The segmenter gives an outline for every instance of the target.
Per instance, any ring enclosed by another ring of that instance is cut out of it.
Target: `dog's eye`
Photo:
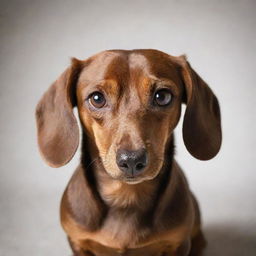
[[[89,98],[89,103],[96,108],[101,108],[105,105],[106,101],[106,100],[103,94],[99,92],[95,92],[91,94]]]
[[[161,89],[157,91],[154,96],[154,101],[157,105],[161,106],[165,106],[169,105],[172,99],[172,95],[170,91],[166,89]]]

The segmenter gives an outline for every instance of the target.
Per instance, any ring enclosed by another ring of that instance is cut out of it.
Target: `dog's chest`
[[[165,253],[170,253],[174,250],[173,249],[166,241],[164,242],[159,242],[145,246],[140,247],[136,248],[113,248],[105,246],[92,240],[85,240],[83,244],[84,251],[91,253],[96,256],[135,256],[142,255],[153,256],[168,255]]]
[[[168,252],[173,249],[180,240],[179,230],[176,230],[165,232],[156,233],[154,229],[145,225],[144,228],[141,224],[141,219],[134,213],[123,215],[112,211],[105,220],[100,230],[99,231],[85,234],[78,240],[79,247],[89,251],[98,256],[119,256],[123,255],[136,256],[140,255],[155,256],[161,255],[161,253]]]
[[[152,231],[147,226],[143,227],[137,213],[132,213],[132,212],[128,214],[123,212],[110,212],[106,218],[101,228],[97,233],[97,234],[94,238],[103,244],[107,244],[109,247],[118,248],[136,247],[140,243],[151,235]]]
[[[154,239],[152,232],[149,228],[138,228],[139,224],[133,215],[124,217],[122,216],[117,217],[113,214],[108,218],[105,222],[101,229],[97,233],[91,235],[89,239],[86,239],[80,242],[80,247],[85,249],[98,256],[121,256],[125,255],[136,256],[141,255],[154,256],[158,256],[160,252],[165,252],[170,244],[166,241],[161,242]]]

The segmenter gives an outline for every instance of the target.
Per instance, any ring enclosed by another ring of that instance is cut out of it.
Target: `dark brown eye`
[[[166,106],[170,104],[172,100],[172,95],[170,91],[166,89],[161,89],[157,91],[154,96],[154,102],[159,106]]]
[[[89,102],[92,106],[96,108],[100,108],[104,107],[104,106],[106,102],[106,100],[103,94],[99,92],[95,92],[91,94],[89,98]]]

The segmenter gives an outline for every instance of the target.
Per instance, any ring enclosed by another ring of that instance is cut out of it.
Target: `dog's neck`
[[[99,197],[108,207],[115,208],[131,208],[136,207],[136,209],[145,209],[145,204],[149,206],[153,203],[165,188],[165,184],[171,174],[172,163],[173,161],[174,150],[173,135],[170,139],[167,145],[162,168],[157,176],[151,180],[144,181],[138,184],[130,184],[114,179],[106,172],[95,147],[91,144],[88,148],[88,140],[85,133],[83,137],[82,154],[82,164],[84,168],[86,176],[94,191],[95,195]],[[90,151],[87,149],[90,148]]]
[[[98,186],[98,190],[100,194],[104,201],[111,207],[124,208],[135,206],[136,208],[145,207],[145,204],[149,204],[152,199],[156,193],[157,188],[160,181],[159,177],[152,180],[142,182],[142,183],[132,185],[118,180],[115,180],[109,176],[106,172],[99,170],[101,171],[96,171],[96,178]]]

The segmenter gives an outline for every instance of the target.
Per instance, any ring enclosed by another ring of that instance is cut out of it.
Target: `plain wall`
[[[217,96],[221,105],[223,136],[223,144],[219,155],[211,161],[199,161],[190,156],[183,144],[181,132],[182,118],[176,132],[176,157],[185,171],[191,186],[201,205],[204,227],[209,243],[206,256],[256,255],[256,208],[255,131],[255,107],[256,81],[255,77],[256,59],[256,14],[256,1],[169,1],[165,0],[151,1],[83,1],[11,0],[0,2],[0,105],[1,109],[0,116],[0,255],[71,255],[64,232],[59,224],[59,204],[61,196],[70,177],[79,160],[79,151],[68,166],[58,169],[53,169],[47,166],[40,157],[37,147],[34,112],[36,104],[43,93],[68,65],[72,56],[84,59],[102,50],[111,49],[155,48],[173,55],[187,54],[189,61],[197,72],[206,80]]]

